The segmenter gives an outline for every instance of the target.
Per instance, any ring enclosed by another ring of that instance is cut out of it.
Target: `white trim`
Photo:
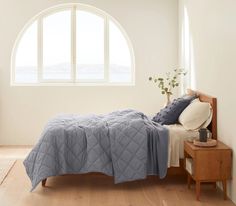
[[[41,18],[39,18],[38,21],[38,32],[37,30],[38,40],[38,67],[37,72],[38,74],[37,79],[38,77],[38,82],[41,82],[42,81],[43,65],[43,22]]]
[[[71,58],[72,56],[71,61],[71,78],[74,83],[76,80],[76,6],[72,6],[74,7],[71,10]]]
[[[49,82],[31,83],[12,83],[11,86],[26,86],[24,87],[33,86],[116,86],[127,86],[132,87],[136,85],[133,83],[125,83],[127,82],[121,83],[100,82],[96,82],[92,81],[94,82]]]
[[[107,17],[105,17],[104,22],[104,78],[106,82],[109,82],[109,65],[110,67],[109,62],[110,62],[109,59],[110,59],[109,56],[109,21]]]
[[[60,7],[56,8],[58,7],[54,7],[47,9],[39,14],[40,15],[36,15],[38,16],[33,19],[42,18],[40,19],[46,18],[50,16],[59,12],[68,11],[69,11],[73,8],[72,4],[71,6]]]
[[[135,62],[134,53],[133,49],[132,44],[126,33],[122,27],[115,19],[105,12],[92,6],[78,3],[68,3],[66,4],[62,4],[45,10],[41,12],[29,21],[24,27],[18,36],[15,42],[12,53],[11,62],[11,86],[38,86],[42,85],[50,86],[48,85],[58,86],[62,85],[64,86],[68,85],[73,86],[77,85],[82,86],[97,85],[105,85],[122,86],[120,85],[129,86],[133,86],[135,83]],[[42,78],[43,66],[43,18],[58,12],[69,10],[71,11],[71,79],[67,80],[52,80],[46,80]],[[79,10],[86,11],[99,16],[104,19],[104,79],[100,80],[80,80],[76,79],[76,11]],[[37,21],[38,49],[38,83],[15,83],[15,61],[17,49],[20,41],[24,33],[33,22]],[[130,52],[131,64],[131,70],[132,78],[131,82],[125,83],[126,82],[116,83],[109,82],[109,21],[113,21],[116,26],[120,29],[126,40]]]

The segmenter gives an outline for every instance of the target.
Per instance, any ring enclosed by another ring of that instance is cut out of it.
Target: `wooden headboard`
[[[198,96],[200,100],[200,101],[205,102],[207,102],[211,104],[212,109],[213,113],[212,120],[209,126],[208,125],[208,129],[212,132],[212,137],[213,139],[217,139],[217,100],[216,98],[211,96],[198,91],[190,90],[192,89],[187,89],[187,93],[192,95],[194,94]]]

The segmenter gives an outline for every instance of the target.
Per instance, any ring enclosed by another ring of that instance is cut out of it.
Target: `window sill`
[[[130,83],[98,83],[84,82],[80,82],[72,83],[74,82],[60,83],[56,82],[52,83],[46,82],[42,82],[44,83],[11,83],[10,87],[20,87],[18,86],[27,87],[31,86],[29,87],[50,86],[61,86],[65,87],[70,86],[90,86],[88,87],[97,86],[127,86],[131,87],[135,86],[135,84],[134,82]]]

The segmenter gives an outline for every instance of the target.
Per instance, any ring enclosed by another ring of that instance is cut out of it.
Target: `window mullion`
[[[104,26],[104,76],[105,82],[109,82],[109,21],[106,16],[104,20],[105,21]]]
[[[71,78],[73,82],[76,82],[76,6],[73,6],[71,12],[71,65],[72,63],[71,67],[72,71],[71,72]]]
[[[38,23],[38,71],[37,69],[38,75],[38,82],[42,82],[43,70],[43,29],[42,18],[39,18]]]

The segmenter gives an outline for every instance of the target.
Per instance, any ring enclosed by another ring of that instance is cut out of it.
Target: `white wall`
[[[165,100],[160,94],[158,90],[148,81],[148,76],[154,73],[162,73],[177,66],[178,62],[178,0],[140,0],[87,0],[69,1],[74,2],[90,4],[105,11],[117,19],[127,32],[133,44],[136,61],[136,85],[133,87],[100,86],[96,87],[92,86],[88,87],[10,87],[10,68],[11,54],[14,42],[18,34],[29,19],[48,7],[67,2],[69,2],[65,0],[0,0],[0,144],[26,145],[35,143],[48,119],[59,113],[78,113],[82,114],[93,113],[104,113],[123,108],[134,108],[149,114],[157,112],[163,104]]]
[[[236,81],[236,6],[236,0],[181,0],[180,3],[182,7],[185,5],[188,11],[190,26],[190,33],[192,37],[192,54],[193,66],[195,70],[196,88],[199,90],[217,97],[218,105],[218,133],[219,139],[228,145],[233,149],[233,178],[229,183],[228,194],[236,204],[236,129],[235,125],[236,121],[236,111],[235,107],[236,103],[235,91],[236,87],[235,83]]]
[[[93,87],[10,87],[10,69],[11,53],[15,39],[22,28],[29,19],[41,11],[51,6],[69,1],[63,0],[0,0],[0,144],[34,144],[48,119],[56,114],[68,112],[85,114],[90,113],[102,113],[124,108],[134,108],[150,114],[159,110],[165,100],[154,86],[147,81],[149,75],[155,73],[162,73],[178,65],[178,10],[177,0],[95,0],[80,0],[73,2],[86,3],[102,9],[117,19],[127,32],[133,44],[136,61],[136,87],[107,87],[103,86]],[[218,98],[218,127],[219,139],[232,147],[236,152],[236,129],[235,125],[236,119],[234,106],[236,103],[236,99],[234,94],[236,73],[236,25],[236,0],[180,0],[180,9],[185,3],[189,16],[193,45],[192,56],[193,66],[196,70],[196,88],[207,93],[214,95]],[[236,203],[236,177],[236,159],[234,151],[233,179],[230,183],[229,194]]]

